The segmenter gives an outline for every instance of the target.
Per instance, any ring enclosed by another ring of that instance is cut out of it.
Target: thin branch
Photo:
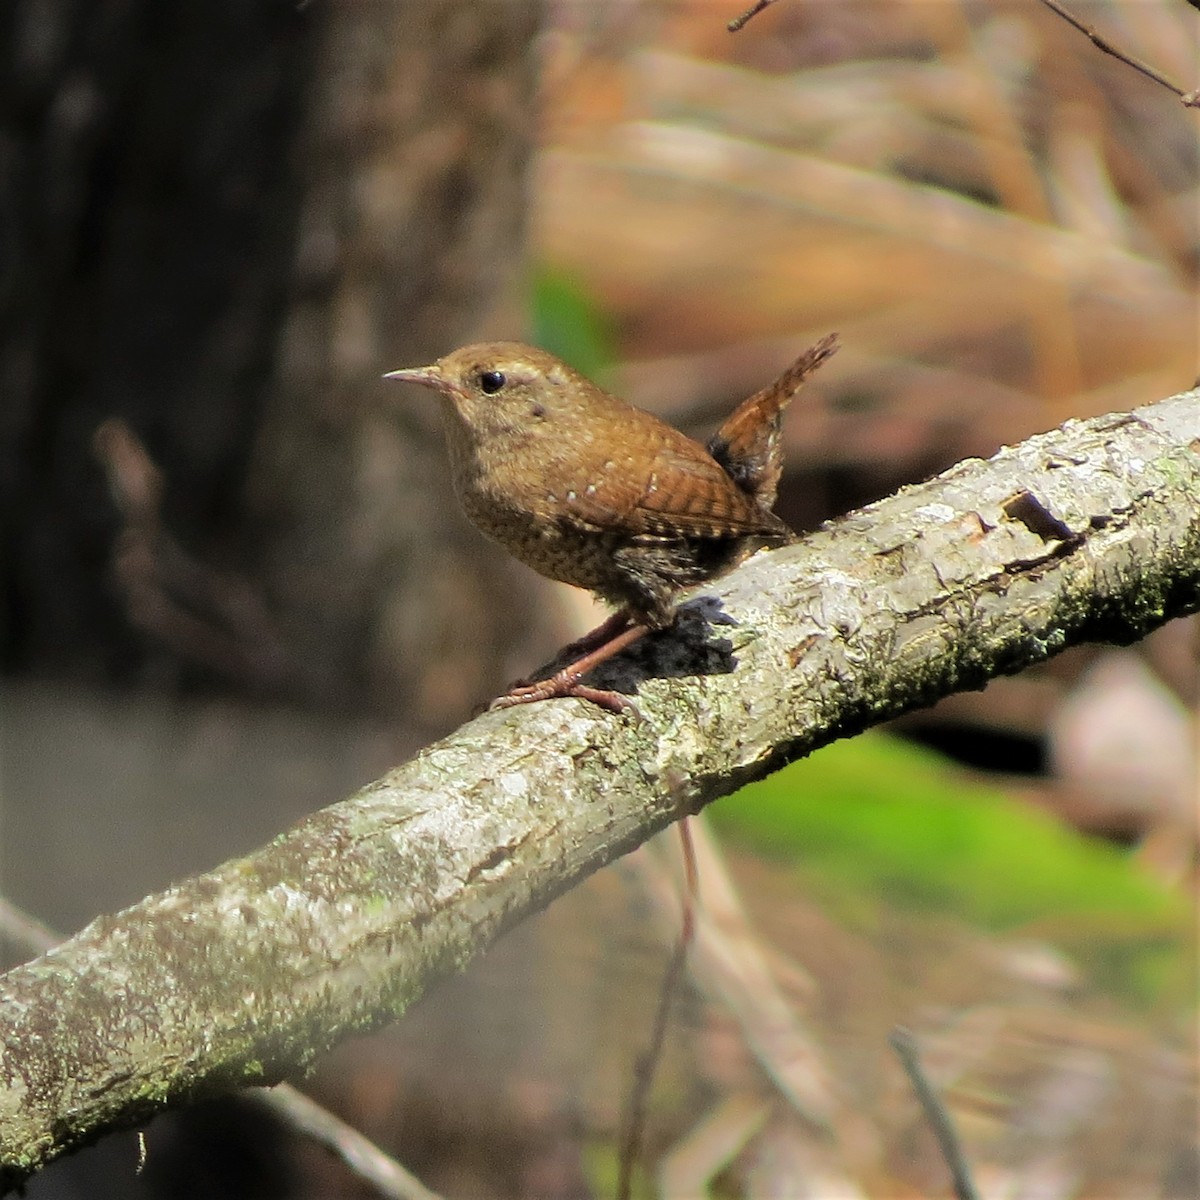
[[[656,1068],[660,1060],[665,1041],[672,1002],[677,993],[688,951],[688,942],[679,937],[663,976],[648,1048],[638,1059],[634,1068],[634,1085],[631,1093],[629,1113],[620,1147],[616,1193],[618,1200],[628,1200],[632,1194],[633,1172],[640,1157],[646,1122],[646,1107]]]
[[[344,1162],[356,1176],[369,1184],[379,1195],[391,1200],[440,1200],[438,1194],[427,1188],[399,1163],[362,1134],[296,1089],[285,1083],[270,1089],[252,1089],[246,1096],[268,1109],[288,1128],[324,1146]]]
[[[1040,0],[1043,4],[1083,34],[1101,51],[1125,63],[1146,77],[1166,88],[1182,99],[1185,105],[1196,106],[1195,92],[1188,92],[1149,64],[1117,46],[1075,15],[1057,0]]]
[[[730,20],[727,24],[727,30],[731,33],[739,32],[748,22],[775,2],[775,0],[756,0],[755,4],[741,15]]]
[[[644,1138],[647,1104],[654,1077],[663,1053],[671,1008],[681,986],[688,953],[695,936],[695,908],[698,883],[689,822],[686,818],[678,824],[681,841],[685,876],[680,904],[681,924],[679,936],[663,977],[649,1044],[635,1065],[625,1133],[621,1141],[618,1165],[617,1200],[628,1200],[632,1193],[633,1173],[640,1156]]]
[[[261,597],[245,579],[220,571],[187,553],[163,524],[160,511],[164,485],[163,476],[132,429],[122,420],[110,417],[93,434],[93,452],[105,471],[113,499],[125,522],[114,546],[112,571],[122,591],[130,621],[186,660],[199,663],[225,676],[270,692],[279,692],[289,680],[291,669],[280,637]]]
[[[21,962],[46,952],[63,940],[48,927],[3,897],[0,897],[0,944],[10,948],[4,956],[5,961]]]
[[[896,1027],[889,1036],[889,1042],[904,1067],[950,1171],[957,1200],[979,1200],[966,1158],[949,1112],[924,1072],[915,1038],[911,1031],[903,1027]]]
[[[435,980],[457,970],[513,925],[667,825],[817,747],[1086,641],[1131,642],[1200,602],[1200,391],[1129,412],[1075,422],[902,491],[773,553],[757,555],[686,603],[676,630],[649,636],[594,675],[597,685],[636,694],[642,720],[613,716],[579,700],[553,701],[485,714],[341,803],[317,813],[255,852],[101,919],[40,959],[0,977],[0,1188],[17,1186],[44,1162],[111,1129],[136,1128],[165,1108],[302,1073],[334,1043],[396,1019]]]

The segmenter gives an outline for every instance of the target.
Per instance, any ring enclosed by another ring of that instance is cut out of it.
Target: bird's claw
[[[624,694],[611,690],[592,687],[581,682],[579,674],[564,671],[540,681],[511,688],[508,692],[492,701],[489,710],[506,708],[547,699],[573,697],[584,699],[614,714],[631,713],[640,720],[641,714],[636,705]]]

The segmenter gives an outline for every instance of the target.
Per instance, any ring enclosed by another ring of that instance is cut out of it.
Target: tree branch
[[[1166,88],[1182,99],[1186,106],[1196,107],[1197,103],[1196,92],[1185,92],[1183,88],[1152,66],[1116,45],[1084,22],[1057,0],[1041,0],[1042,4],[1057,14],[1078,31],[1082,33],[1100,50],[1126,64],[1144,76]]]
[[[439,1196],[426,1188],[398,1162],[386,1154],[362,1134],[289,1084],[281,1083],[274,1087],[250,1089],[245,1093],[273,1114],[276,1120],[291,1132],[308,1137],[324,1146],[341,1159],[347,1167],[381,1196],[394,1200],[442,1200]],[[0,895],[0,946],[11,950],[18,961],[48,952],[63,939]]]
[[[301,1072],[346,1035],[392,1020],[436,978],[457,969],[511,926],[673,820],[827,742],[1088,640],[1131,642],[1168,619],[1200,608],[1200,391],[1128,413],[1072,423],[980,462],[974,460],[838,521],[784,550],[757,556],[686,606],[676,632],[648,638],[597,682],[636,691],[642,720],[615,717],[574,699],[486,714],[345,801],[315,814],[264,848],[96,921],[68,942],[0,978],[0,1185],[14,1187],[46,1161],[110,1129],[136,1125],[168,1106]]]

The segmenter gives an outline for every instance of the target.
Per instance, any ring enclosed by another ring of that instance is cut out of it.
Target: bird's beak
[[[442,392],[448,391],[448,384],[436,364],[424,367],[402,369],[389,372],[384,375],[384,379],[413,383]]]

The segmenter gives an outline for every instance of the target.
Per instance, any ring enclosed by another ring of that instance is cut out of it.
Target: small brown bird
[[[780,431],[783,409],[809,374],[837,350],[837,335],[829,335],[799,358],[774,383],[743,402],[705,447],[652,415],[608,393],[545,351],[514,342],[483,343],[456,350],[429,366],[390,372],[384,378],[420,384],[439,393],[449,447],[454,487],[468,518],[484,533],[543,576],[589,590],[621,611],[573,648],[584,656],[548,680],[516,687],[496,702],[500,706],[565,695],[582,696],[616,711],[631,707],[625,696],[581,685],[580,676],[646,633],[672,624],[674,599],[680,590],[715,577],[755,549],[786,544],[795,534],[771,511],[782,466]]]

